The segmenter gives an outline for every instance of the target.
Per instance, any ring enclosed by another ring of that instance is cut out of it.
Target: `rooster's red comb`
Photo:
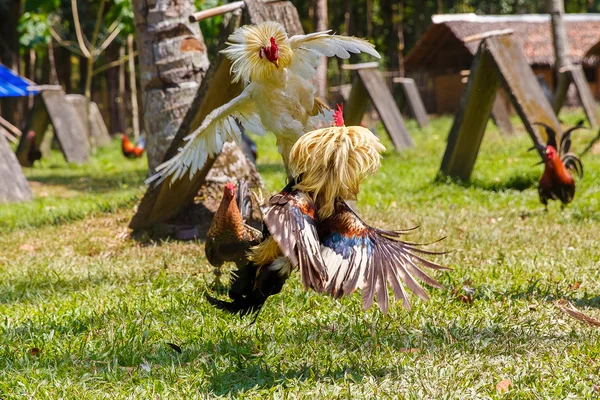
[[[343,110],[343,104],[337,104],[336,110],[334,112],[333,117],[334,121],[334,125],[338,127],[343,127],[344,125]]]
[[[236,187],[234,183],[230,182],[228,182],[225,187],[226,189],[231,190],[232,190],[232,191],[236,189]]]

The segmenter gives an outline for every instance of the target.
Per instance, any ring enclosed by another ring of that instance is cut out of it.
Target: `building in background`
[[[555,78],[553,70],[554,58],[554,49],[549,15],[494,15],[484,16],[473,14],[446,14],[433,16],[431,24],[405,59],[406,75],[416,80],[428,113],[455,113],[465,87],[469,71],[480,41],[468,41],[469,37],[489,31],[509,29],[514,30],[512,37],[521,44],[526,58],[536,75],[541,75],[550,89],[553,90]],[[600,100],[600,87],[598,83],[600,76],[600,14],[566,14],[564,18],[570,49],[571,61],[575,64],[582,64],[593,94]]]

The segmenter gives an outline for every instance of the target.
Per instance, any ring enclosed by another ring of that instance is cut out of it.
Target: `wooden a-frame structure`
[[[496,96],[499,86],[504,88],[541,156],[541,151],[546,147],[538,132],[546,133],[533,123],[540,122],[550,126],[558,133],[562,132],[559,122],[548,100],[544,94],[524,56],[520,47],[512,39],[509,33],[485,38],[481,41],[470,72],[469,80],[449,134],[447,146],[440,169],[440,175],[454,177],[466,181],[471,175]]]
[[[22,166],[30,167],[31,163],[28,159],[31,144],[27,134],[30,130],[35,132],[35,145],[40,148],[45,133],[49,124],[51,123],[63,154],[67,162],[79,164],[87,162],[89,158],[90,146],[82,121],[75,108],[68,100],[61,86],[39,86],[41,93],[36,96],[26,128],[21,137],[16,153],[17,158]]]

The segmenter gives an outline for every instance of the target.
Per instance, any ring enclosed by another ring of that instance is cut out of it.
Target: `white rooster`
[[[276,134],[278,147],[287,170],[289,153],[296,140],[306,132],[316,129],[320,120],[332,121],[332,114],[326,104],[315,97],[316,88],[312,80],[321,56],[348,59],[351,53],[365,52],[375,57],[381,58],[373,45],[364,39],[330,34],[326,31],[288,37],[284,27],[276,22],[269,21],[256,25],[241,26],[229,36],[227,48],[221,52],[232,61],[233,82],[243,81],[247,85],[240,95],[208,114],[199,128],[185,138],[186,142],[176,155],[157,168],[157,174],[148,179],[147,183],[160,182],[172,175],[171,182],[181,178],[188,170],[190,179],[203,167],[209,157],[217,155],[226,141],[232,140],[240,143],[241,133],[236,120],[249,132],[260,135],[268,131]]]

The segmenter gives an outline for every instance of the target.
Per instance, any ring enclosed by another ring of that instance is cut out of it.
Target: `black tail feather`
[[[282,273],[281,269],[272,268],[273,264],[266,265],[259,268],[256,264],[251,262],[236,271],[231,283],[229,295],[231,302],[222,301],[206,295],[207,300],[215,307],[233,314],[239,314],[240,316],[253,315],[256,317],[269,297],[280,292],[285,282],[289,276],[289,270]]]

